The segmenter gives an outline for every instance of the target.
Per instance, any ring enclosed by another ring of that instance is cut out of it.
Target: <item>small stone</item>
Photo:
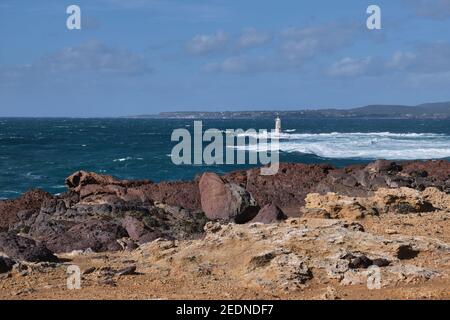
[[[372,261],[373,263],[373,265],[380,267],[385,267],[390,265],[390,261],[386,259],[381,258],[377,258]]]
[[[136,265],[132,265],[127,267],[126,267],[117,271],[116,274],[120,276],[127,275],[135,275],[136,273]]]
[[[413,249],[411,245],[400,245],[396,250],[396,255],[398,259],[402,260],[406,260],[413,259],[418,255],[419,251]]]
[[[83,275],[87,275],[92,273],[96,271],[96,268],[94,267],[90,267],[86,269],[82,272]]]

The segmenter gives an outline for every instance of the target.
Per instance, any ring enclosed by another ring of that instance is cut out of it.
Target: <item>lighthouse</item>
[[[277,118],[275,120],[275,134],[280,134],[281,132],[281,120],[278,115]]]

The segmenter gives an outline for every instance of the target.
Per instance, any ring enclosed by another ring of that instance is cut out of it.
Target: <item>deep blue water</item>
[[[200,172],[213,171],[220,173],[253,166],[221,165],[213,166],[175,165],[171,162],[170,153],[176,142],[169,141],[172,131],[177,128],[192,129],[194,120],[135,119],[22,119],[0,118],[0,198],[13,198],[31,188],[42,188],[52,193],[65,191],[64,179],[76,170],[85,170],[114,175],[120,178],[134,179],[169,180],[190,179]],[[450,120],[401,120],[327,119],[282,119],[286,135],[281,143],[281,161],[312,163],[329,163],[339,166],[361,162],[367,162],[374,158],[408,159],[417,158],[450,158]],[[274,125],[272,118],[265,120],[203,120],[204,128],[231,129],[240,128],[271,129]]]

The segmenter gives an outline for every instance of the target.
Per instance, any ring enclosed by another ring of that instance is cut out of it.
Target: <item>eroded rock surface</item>
[[[339,195],[335,193],[328,193],[324,195],[316,193],[309,194],[306,198],[306,204],[302,212],[303,215],[312,216],[320,216],[337,219],[341,218],[356,219],[361,219],[368,215],[377,215],[387,213],[407,214],[420,212],[424,213],[439,210],[450,211],[450,194],[445,193],[435,188],[428,188],[423,192],[409,188],[401,187],[403,188],[391,189],[381,188],[375,191],[372,196],[366,197],[352,197]]]

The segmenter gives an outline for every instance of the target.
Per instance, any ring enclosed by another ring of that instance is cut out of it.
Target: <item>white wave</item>
[[[144,159],[140,157],[136,158],[130,157],[126,157],[124,158],[114,159],[113,162],[121,162],[135,160],[141,161],[144,160]]]
[[[292,153],[296,152],[300,153],[317,155],[324,158],[344,158],[375,159],[379,158],[403,160],[416,159],[433,159],[446,158],[450,157],[450,136],[442,134],[426,133],[395,133],[385,132],[357,133],[346,133],[332,132],[334,133],[304,134],[289,134],[283,133],[276,136],[280,138],[279,146],[279,150],[283,152]],[[264,143],[259,143],[235,148],[239,150],[245,149],[251,151],[268,151],[271,146]],[[270,133],[262,133],[255,135],[249,134],[248,136],[263,138],[274,138],[275,136]]]

